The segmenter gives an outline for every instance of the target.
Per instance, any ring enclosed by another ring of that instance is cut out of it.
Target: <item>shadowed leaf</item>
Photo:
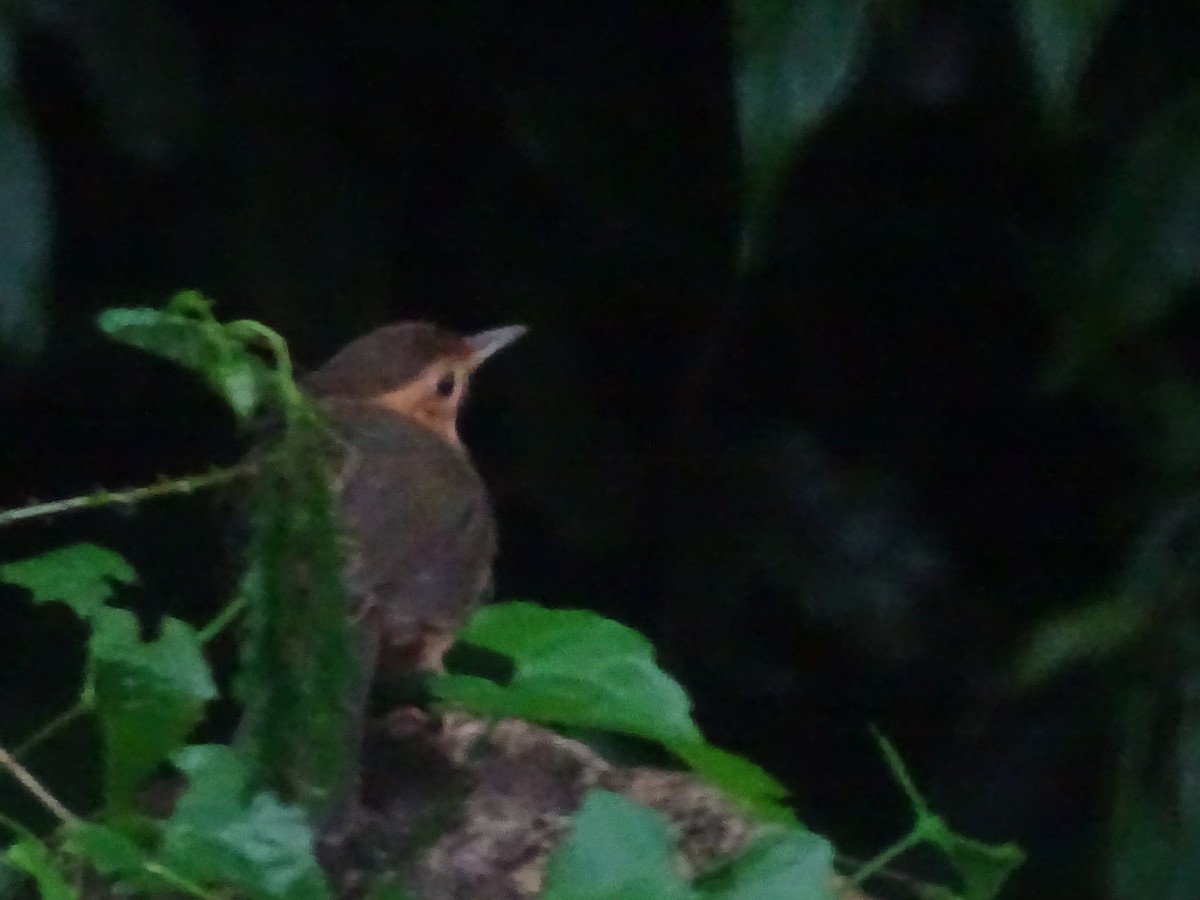
[[[1042,682],[1074,664],[1102,659],[1129,646],[1147,624],[1148,610],[1145,604],[1123,595],[1115,598],[1108,598],[1060,616],[1039,626],[1014,665],[1014,677],[1019,687],[1026,687]]]
[[[1169,104],[1128,147],[1100,194],[1097,216],[1086,233],[1077,256],[1069,259],[1069,278],[1053,300],[1066,303],[1063,338],[1053,379],[1061,385],[1090,372],[1121,343],[1145,334],[1165,320],[1200,281],[1200,93]]]
[[[211,745],[187,747],[176,756],[176,764],[188,777],[189,786],[164,826],[162,855],[171,868],[200,883],[227,883],[235,885],[257,900],[327,900],[332,896],[312,851],[313,835],[302,809],[282,804],[268,792],[248,793],[249,776],[242,761],[228,746]]]
[[[1098,38],[1119,0],[1016,0],[1022,35],[1031,64],[1035,71],[1043,105],[1049,115],[1059,117],[1066,116],[1073,102],[1078,85]]]
[[[734,0],[734,81],[741,152],[742,186],[742,230],[740,256],[743,266],[750,265],[757,256],[783,180],[800,147],[847,92],[856,73],[867,30],[867,4],[862,0]]]
[[[6,861],[33,877],[38,889],[38,893],[42,900],[77,900],[79,894],[71,885],[46,846],[39,841],[30,838],[24,839],[9,847],[5,856]]]
[[[44,342],[46,328],[42,305],[42,295],[51,260],[53,217],[48,171],[36,139],[21,110],[15,93],[12,38],[4,22],[0,20],[0,348],[28,356],[39,351]]]

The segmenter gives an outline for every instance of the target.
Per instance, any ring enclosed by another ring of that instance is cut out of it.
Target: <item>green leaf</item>
[[[1102,659],[1128,647],[1144,629],[1148,620],[1148,605],[1127,594],[1100,600],[1080,609],[1066,613],[1038,626],[1014,665],[1014,678],[1018,687],[1028,687],[1042,682],[1068,667],[1085,661]]]
[[[732,797],[739,799],[761,816],[781,822],[794,823],[794,813],[781,803],[788,797],[788,790],[756,764],[738,755],[704,742],[677,746],[669,748],[697,774]]]
[[[617,794],[595,789],[587,795],[581,807],[572,818],[571,833],[548,859],[543,900],[681,900],[697,896],[675,871],[675,845],[670,829],[660,815]]]
[[[194,628],[173,618],[164,618],[160,635],[154,642],[141,642],[137,619],[127,610],[105,608],[96,613],[90,647],[91,662],[95,676],[96,708],[99,715],[105,755],[104,780],[106,800],[114,813],[130,810],[137,790],[147,776],[179,749],[202,716],[206,703],[217,695]]]
[[[174,870],[197,882],[212,884],[228,883],[238,887],[257,900],[329,900],[332,895],[312,851],[313,834],[301,809],[283,804],[269,792],[247,795],[249,776],[243,761],[229,748],[221,745],[190,746],[176,755],[176,764],[188,775],[189,785],[163,829],[163,858]]]
[[[801,829],[790,829],[782,833],[764,836],[757,841],[738,859],[718,872],[702,879],[696,886],[702,886],[701,895],[706,900],[834,900],[833,886],[833,849],[827,841],[817,835]]]
[[[691,716],[691,700],[680,685],[656,665],[652,644],[639,632],[592,612],[576,610],[550,610],[525,601],[488,605],[479,610],[459,635],[460,640],[510,657],[514,667],[511,679],[504,685],[476,676],[449,674],[433,678],[431,688],[442,700],[457,703],[482,716],[520,718],[561,727],[595,729],[631,735],[658,742],[719,787],[763,813],[779,814],[777,803],[787,791],[753,763],[707,744]]]
[[[114,883],[114,894],[124,894],[137,889],[152,896],[161,896],[178,887],[194,887],[164,867],[130,837],[114,828],[85,821],[71,826],[67,831],[62,848],[64,852],[88,864],[107,880]]]
[[[689,745],[702,738],[690,714],[690,699],[678,683],[656,666],[652,643],[634,630],[591,612],[550,610],[530,603],[516,602],[484,606],[460,633],[459,640],[512,657],[515,668],[510,683],[503,686],[483,678],[463,675],[446,675],[435,680],[434,689],[444,699],[465,704],[482,715],[519,717],[563,726],[598,728],[656,740],[668,746]]]
[[[1119,0],[1016,0],[1021,32],[1031,64],[1035,71],[1043,105],[1048,114],[1058,117],[1065,116],[1073,103],[1078,84],[1090,58],[1093,48]]]
[[[247,806],[251,795],[251,777],[246,761],[227,745],[191,745],[177,752],[172,759],[174,765],[188,777],[187,789],[174,808],[171,820],[177,824],[186,823],[191,827],[212,828]]]
[[[274,383],[272,371],[248,346],[248,334],[232,325],[222,324],[212,315],[212,303],[197,292],[187,291],[175,296],[164,310],[145,308],[117,308],[104,311],[98,318],[99,328],[114,339],[170,360],[201,375],[226,401],[238,417],[245,419],[252,415],[272,392]]]
[[[109,878],[133,875],[143,871],[146,854],[133,840],[115,829],[85,821],[70,828],[63,846],[64,851],[88,862],[101,874]]]
[[[68,881],[45,845],[34,839],[23,839],[8,848],[5,859],[11,864],[32,876],[37,884],[39,896],[44,900],[77,900],[78,894]]]
[[[1068,255],[1054,301],[1063,305],[1064,333],[1052,378],[1058,385],[1068,384],[1101,366],[1120,342],[1144,334],[1161,325],[1200,281],[1200,93],[1195,92],[1165,107],[1123,153],[1094,201],[1099,210],[1076,253]]]
[[[962,895],[965,900],[991,900],[998,896],[1013,871],[1023,863],[1025,857],[1020,848],[1013,844],[991,845],[962,836],[947,829],[943,837],[935,842],[952,863],[962,880]]]
[[[952,830],[941,817],[934,814],[918,789],[894,745],[878,730],[872,729],[894,777],[908,798],[915,812],[916,820],[912,834],[899,843],[928,843],[938,847],[956,869],[963,882],[963,900],[990,900],[998,895],[1003,885],[1011,874],[1024,860],[1024,855],[1020,848],[1010,843],[999,845],[986,844],[960,835]]]
[[[848,91],[856,74],[867,35],[867,3],[863,0],[734,0],[734,80],[741,151],[743,220],[740,254],[743,266],[749,265],[760,252],[765,230],[775,204],[775,197],[799,149]]]
[[[0,580],[31,590],[35,604],[59,600],[68,605],[81,617],[87,619],[96,614],[113,595],[113,584],[134,584],[137,579],[136,572],[124,558],[112,550],[89,543],[80,543],[61,548],[27,559],[0,565]]]
[[[14,89],[12,73],[12,38],[4,22],[0,21],[0,210],[4,211],[0,218],[0,349],[28,356],[38,352],[44,344],[46,327],[42,306],[42,293],[50,270],[53,227],[53,207],[50,194],[50,177],[37,140],[20,108]]]

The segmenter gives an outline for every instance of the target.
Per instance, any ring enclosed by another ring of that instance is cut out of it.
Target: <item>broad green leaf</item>
[[[357,766],[358,725],[366,692],[363,672],[342,578],[344,562],[339,521],[328,475],[326,433],[309,416],[290,416],[285,434],[269,449],[270,460],[257,479],[250,499],[252,535],[247,550],[248,567],[241,586],[246,608],[242,666],[235,685],[246,714],[239,732],[240,746],[272,788],[287,802],[294,802],[319,815],[339,803],[352,784]]]
[[[44,900],[77,900],[78,894],[68,881],[45,845],[34,839],[23,839],[8,848],[5,858],[11,864],[33,877],[37,885],[39,895]]]
[[[137,579],[136,572],[124,558],[112,550],[89,543],[80,543],[61,548],[27,559],[0,565],[0,580],[31,590],[35,604],[59,600],[68,605],[85,620],[96,614],[113,595],[113,584],[134,584]]]
[[[636,735],[671,746],[691,745],[702,739],[690,713],[690,699],[677,682],[656,666],[652,643],[634,630],[588,611],[558,611],[523,602],[487,605],[474,616],[460,635],[460,640],[513,658],[514,672],[507,686],[474,676],[447,675],[434,680],[434,691],[444,699],[464,704],[481,715],[518,717],[562,726],[595,728]]]
[[[701,896],[707,900],[834,900],[833,886],[833,849],[827,841],[815,834],[799,829],[790,829],[782,833],[768,835],[759,839],[738,859],[718,872],[702,880]]]
[[[42,306],[42,296],[51,261],[53,218],[49,173],[36,138],[20,108],[12,76],[12,37],[4,22],[0,20],[0,349],[28,356],[39,351],[44,343],[46,327]]]
[[[1090,58],[1092,50],[1119,0],[1016,0],[1022,35],[1031,64],[1035,71],[1043,105],[1048,113],[1054,116],[1062,116],[1068,113],[1073,102],[1079,82]]]
[[[174,765],[188,777],[187,789],[175,806],[170,821],[176,824],[186,824],[191,828],[210,829],[223,822],[248,805],[251,795],[251,777],[246,761],[228,745],[192,745],[179,750],[172,758]]]
[[[238,416],[245,419],[256,411],[272,389],[273,375],[269,368],[247,345],[243,333],[220,322],[213,316],[210,302],[197,292],[188,291],[177,294],[163,310],[148,308],[117,308],[104,311],[98,318],[99,328],[114,339],[170,360],[201,375],[226,401]]]
[[[660,815],[617,794],[595,789],[588,794],[573,818],[570,833],[548,860],[543,900],[683,900],[697,896],[675,871],[675,847],[671,831]]]
[[[111,811],[122,812],[131,808],[135,794],[146,777],[178,750],[202,716],[206,703],[217,695],[194,628],[172,617],[163,620],[160,637],[149,643],[141,641],[137,619],[127,610],[105,608],[96,613],[90,647],[91,664],[95,675],[96,707],[103,735],[105,796]]]
[[[835,105],[846,95],[858,70],[867,34],[867,0],[733,0],[734,38],[734,83],[741,151],[742,187],[742,230],[740,254],[743,265],[749,265],[760,252],[764,234],[786,174],[801,147]]]
[[[1014,677],[1018,686],[1027,687],[1042,682],[1072,665],[1101,659],[1128,647],[1146,627],[1148,616],[1148,605],[1126,595],[1100,600],[1080,609],[1059,616],[1039,626],[1018,658],[1014,668]]]
[[[492,717],[517,717],[550,725],[619,732],[659,742],[709,781],[764,813],[779,814],[777,803],[787,791],[753,763],[707,744],[691,716],[691,701],[681,686],[656,665],[652,644],[639,632],[592,612],[576,610],[550,610],[525,601],[487,605],[472,618],[460,635],[460,640],[512,658],[513,676],[504,685],[476,676],[449,674],[433,679],[432,688],[441,699],[462,705],[477,714]]]
[[[249,775],[242,760],[228,746],[190,746],[176,755],[176,764],[187,774],[189,785],[163,829],[163,859],[171,868],[194,881],[207,884],[232,884],[257,900],[329,900],[332,895],[312,851],[313,834],[302,809],[282,804],[271,794],[263,791],[248,797]]]

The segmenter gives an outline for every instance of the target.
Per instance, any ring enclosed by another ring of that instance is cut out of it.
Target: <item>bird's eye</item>
[[[443,397],[450,397],[454,392],[456,385],[456,378],[454,373],[449,373],[442,376],[437,383],[436,388],[437,393]]]

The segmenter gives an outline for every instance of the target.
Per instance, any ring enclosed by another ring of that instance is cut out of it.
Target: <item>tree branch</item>
[[[0,526],[10,525],[20,521],[50,516],[60,513],[111,505],[131,505],[150,499],[179,494],[187,494],[234,481],[253,473],[257,467],[254,463],[245,462],[201,474],[161,480],[153,484],[116,492],[103,489],[89,494],[0,511]]]

